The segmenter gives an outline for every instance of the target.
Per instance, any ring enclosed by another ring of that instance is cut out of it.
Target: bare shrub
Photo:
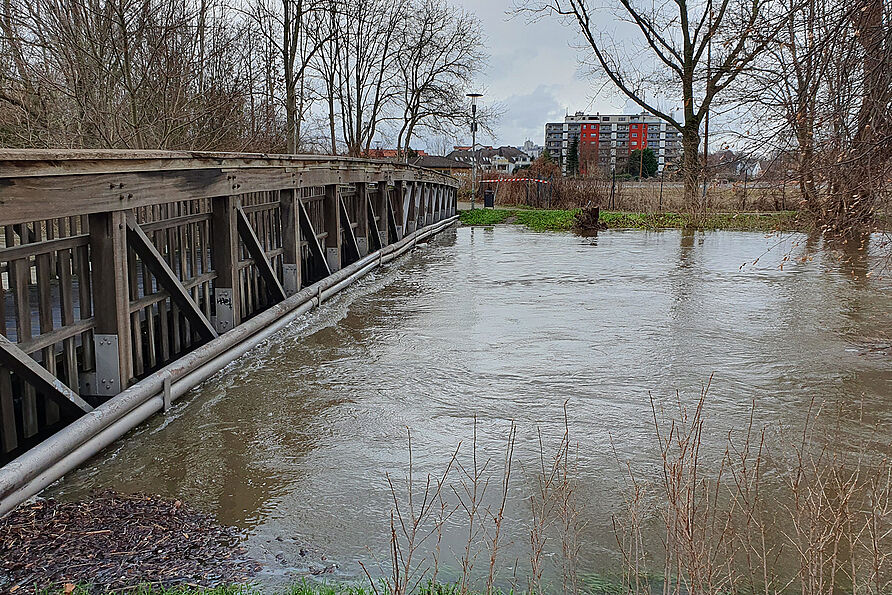
[[[710,465],[702,450],[707,424],[703,413],[709,386],[691,408],[680,404],[674,417],[653,405],[654,427],[660,450],[661,482],[642,482],[627,463],[627,495],[623,513],[614,517],[614,531],[622,558],[624,587],[631,593],[650,593],[650,577],[660,575],[662,593],[709,594],[719,592],[781,593],[793,589],[806,595],[846,592],[881,595],[892,587],[892,507],[892,480],[888,457],[880,453],[889,447],[874,440],[872,431],[851,449],[839,449],[839,443],[823,441],[815,425],[820,415],[812,405],[799,439],[781,438],[774,457],[767,448],[765,430],[754,429],[755,404],[747,427],[729,432],[722,455]],[[781,490],[766,490],[763,481],[767,467],[784,478]],[[663,524],[664,537],[659,541],[650,538],[648,521],[655,513]],[[784,453],[792,453],[792,460],[786,460]]]

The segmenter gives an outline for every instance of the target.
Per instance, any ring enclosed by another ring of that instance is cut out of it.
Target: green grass
[[[601,211],[599,221],[609,229],[641,229],[645,230],[674,229],[761,231],[775,231],[808,230],[809,226],[793,211],[762,213],[745,212],[737,213],[711,213],[697,216],[685,213],[646,213]],[[577,210],[512,208],[508,209],[478,209],[460,212],[460,220],[463,225],[484,226],[506,223],[521,224],[535,231],[573,231]]]
[[[514,211],[501,209],[473,209],[475,210],[459,211],[461,225],[476,226],[486,226],[503,223],[511,216]]]
[[[516,221],[535,231],[566,231],[572,229],[575,222],[576,210],[523,210],[515,212]]]

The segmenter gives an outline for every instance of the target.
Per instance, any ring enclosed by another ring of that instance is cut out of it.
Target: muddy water
[[[275,584],[307,571],[342,580],[361,577],[360,560],[374,575],[386,569],[391,493],[384,476],[391,473],[398,485],[407,468],[406,428],[412,430],[415,473],[442,471],[459,441],[466,466],[477,418],[478,462],[491,457],[489,502],[494,501],[510,420],[519,426],[502,543],[502,576],[528,574],[530,508],[526,499],[535,487],[539,429],[547,450],[562,436],[565,402],[574,444],[578,444],[578,492],[583,529],[582,556],[585,572],[608,573],[618,564],[610,519],[621,507],[625,461],[646,477],[656,471],[650,396],[661,407],[695,399],[709,378],[707,453],[718,452],[726,430],[744,426],[755,401],[757,422],[780,434],[800,428],[812,398],[841,406],[819,431],[841,444],[856,438],[859,415],[892,439],[892,371],[889,334],[892,327],[892,287],[874,239],[867,248],[827,253],[802,236],[768,237],[758,233],[606,232],[595,238],[533,233],[514,226],[450,230],[394,267],[373,274],[194,391],[167,416],[154,419],[53,489],[69,498],[100,488],[151,492],[184,499],[245,530],[247,550],[267,565],[260,579]],[[460,512],[446,524],[441,567],[453,577],[466,538]],[[477,567],[482,572],[489,554],[480,554]],[[556,556],[546,558],[552,575]]]

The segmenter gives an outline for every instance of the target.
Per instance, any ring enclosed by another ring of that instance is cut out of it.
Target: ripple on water
[[[511,421],[518,423],[518,472],[508,509],[515,522],[507,530],[506,559],[526,555],[525,504],[539,445],[537,429],[550,445],[562,435],[565,402],[579,452],[586,506],[585,557],[594,570],[609,567],[615,542],[608,524],[623,485],[622,461],[655,471],[651,401],[668,411],[694,399],[714,374],[707,414],[718,429],[743,425],[755,400],[758,423],[798,425],[811,398],[864,402],[843,414],[870,418],[892,437],[892,376],[888,359],[857,347],[892,326],[892,302],[887,281],[862,274],[878,267],[869,249],[842,256],[817,251],[779,267],[784,255],[802,256],[808,247],[802,236],[768,237],[758,233],[606,232],[593,239],[501,227],[452,231],[345,292],[194,390],[165,417],[157,417],[53,489],[70,498],[98,487],[148,491],[185,499],[248,531],[251,553],[270,562],[269,581],[282,580],[289,569],[307,569],[298,550],[309,547],[340,563],[339,577],[360,577],[358,561],[384,558],[390,498],[384,474],[402,478],[407,461],[406,428],[412,429],[418,472],[441,470],[458,443],[471,444],[476,416],[480,451],[498,460]]]

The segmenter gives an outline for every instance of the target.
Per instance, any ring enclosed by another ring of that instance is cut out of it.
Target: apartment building
[[[664,121],[650,113],[595,115],[578,112],[573,115],[567,115],[563,123],[547,123],[545,129],[545,146],[552,158],[561,163],[566,173],[567,159],[572,141],[578,139],[581,172],[593,166],[598,166],[609,171],[623,165],[632,150],[648,148],[653,150],[657,157],[659,172],[667,165],[678,164],[681,153],[681,135]]]

